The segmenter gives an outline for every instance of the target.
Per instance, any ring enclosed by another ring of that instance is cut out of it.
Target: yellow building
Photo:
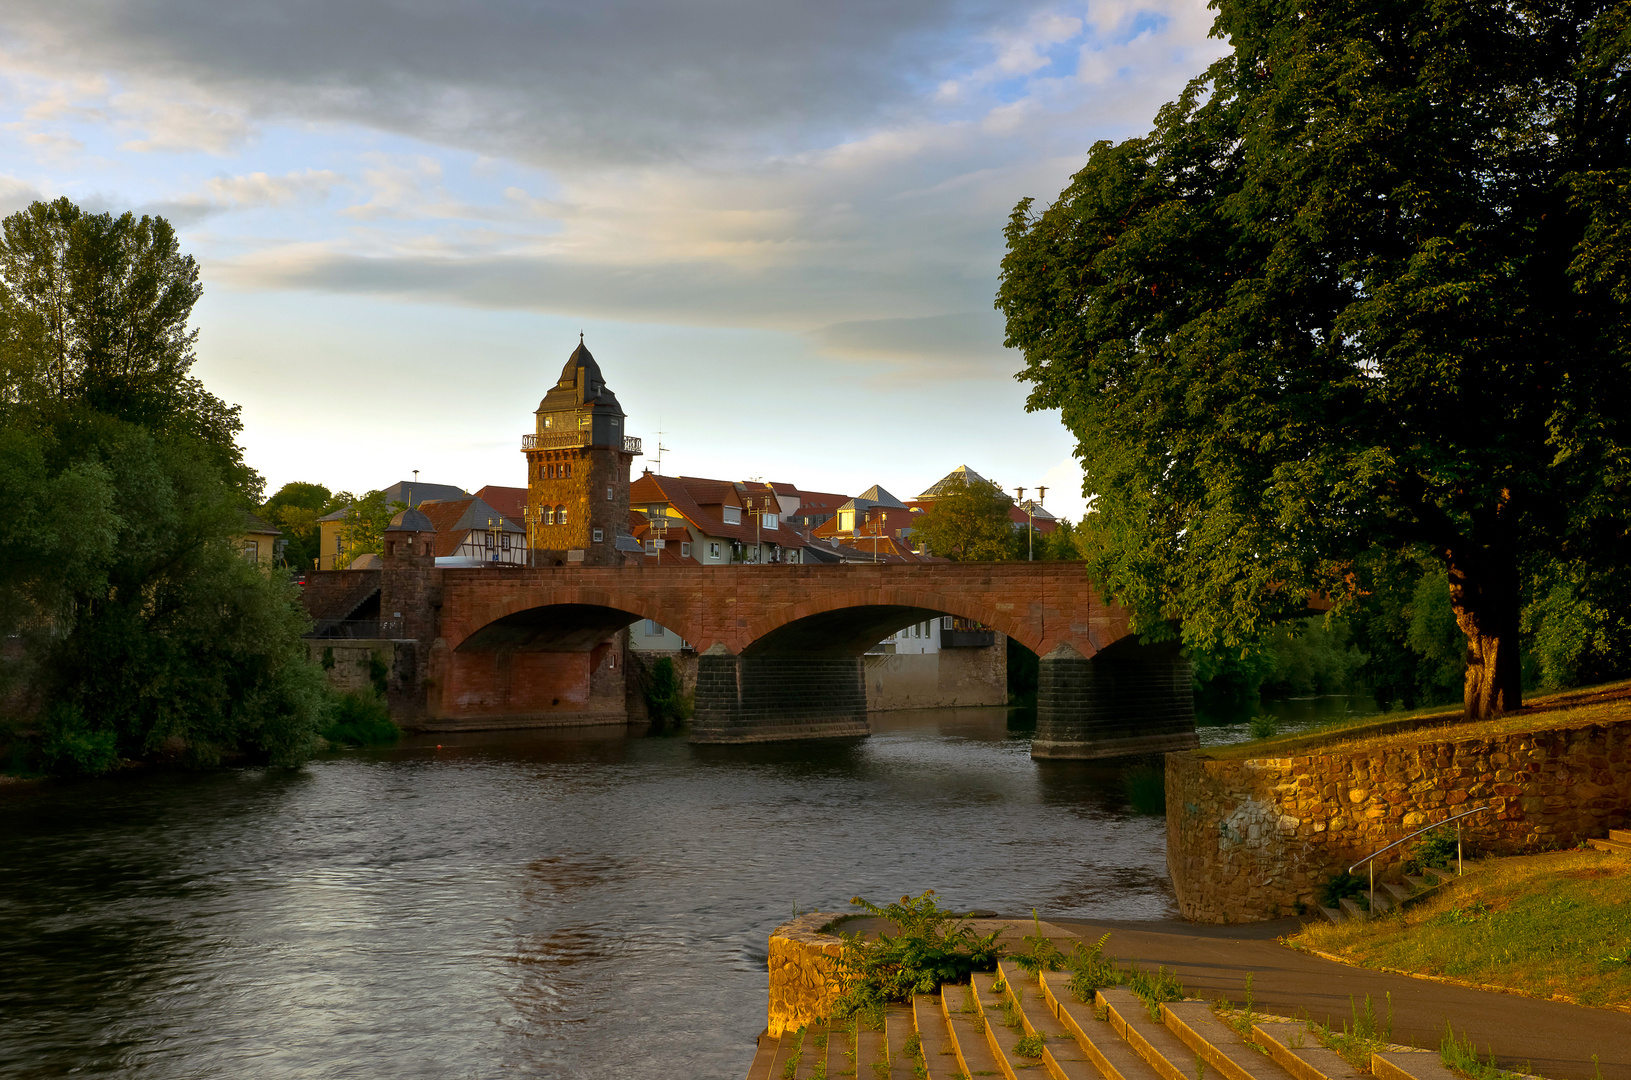
[[[243,530],[236,542],[245,560],[264,566],[276,565],[280,561],[281,545],[277,539],[283,535],[282,531],[266,523],[255,515],[245,512]]]

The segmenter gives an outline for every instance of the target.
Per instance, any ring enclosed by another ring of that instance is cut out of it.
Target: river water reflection
[[[852,894],[883,900],[933,887],[949,905],[1058,916],[1157,918],[1176,915],[1165,870],[1163,820],[1131,815],[1121,794],[1119,766],[1030,761],[1028,732],[1010,732],[1003,709],[876,714],[870,740],[714,748],[612,728],[420,738],[386,751],[334,755],[300,770],[152,775],[0,793],[0,1075],[138,1074],[144,1077],[743,1077],[764,1019],[766,934],[796,909],[845,910]]]

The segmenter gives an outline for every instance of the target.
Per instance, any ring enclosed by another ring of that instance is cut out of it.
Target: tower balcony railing
[[[537,434],[533,433],[523,434],[522,451],[568,448],[593,445],[591,431],[587,429],[568,430]],[[622,436],[622,452],[637,455],[642,453],[642,439],[632,436]]]
[[[569,429],[569,430],[549,432],[538,434],[523,434],[522,450],[555,449],[591,445],[591,432],[587,429]]]

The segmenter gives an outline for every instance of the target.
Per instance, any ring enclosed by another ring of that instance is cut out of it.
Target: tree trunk
[[[1519,656],[1520,605],[1516,559],[1506,550],[1485,550],[1464,553],[1451,551],[1447,560],[1451,603],[1456,619],[1468,642],[1464,697],[1465,717],[1470,720],[1486,719],[1519,708],[1522,703],[1521,670]]]

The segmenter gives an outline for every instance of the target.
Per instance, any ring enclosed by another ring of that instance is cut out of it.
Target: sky
[[[908,499],[961,463],[1007,487],[1047,485],[1046,507],[1073,518],[1084,510],[1073,438],[1054,411],[1027,412],[1022,356],[1003,347],[1003,320],[994,307],[1006,220],[1020,198],[1053,199],[1096,142],[1146,133],[1158,109],[1223,51],[1204,3],[1182,0],[1070,3],[968,0],[597,0],[346,0],[8,0],[0,10],[0,214],[61,194],[90,209],[158,213],[173,221],[202,271],[197,374],[214,393],[242,407],[246,456],[272,490],[297,479],[361,493],[412,476],[469,489],[526,483],[519,437],[533,429],[533,411],[583,334],[647,452],[635,464],[671,474],[791,482],[806,490],[855,494],[875,484]]]

